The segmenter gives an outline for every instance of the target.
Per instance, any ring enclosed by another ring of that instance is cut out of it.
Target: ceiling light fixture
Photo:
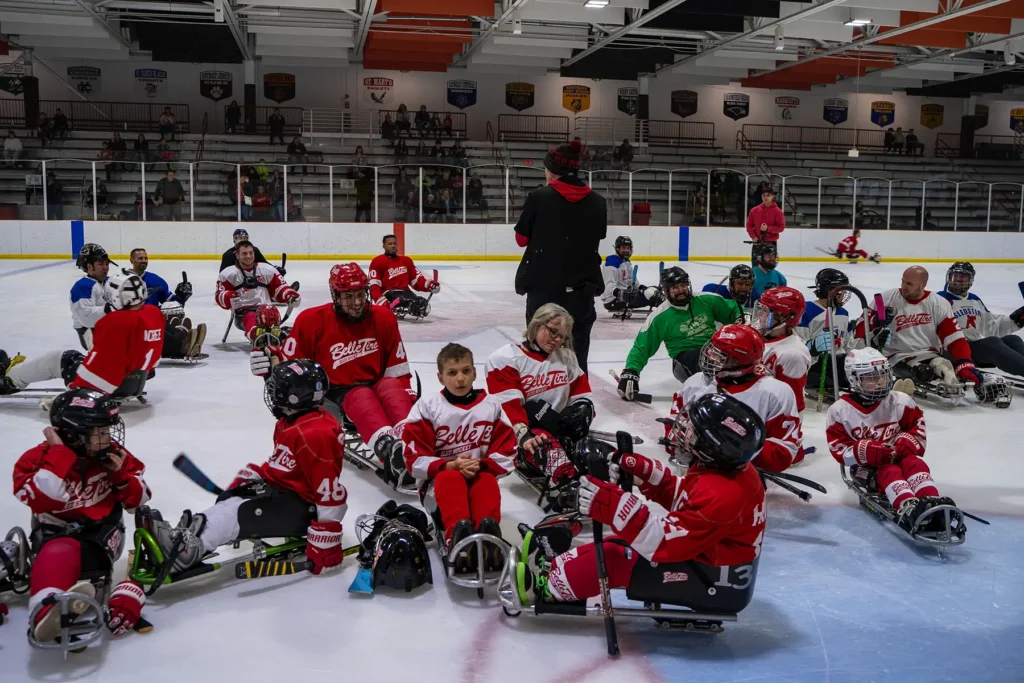
[[[1007,66],[1011,66],[1015,65],[1016,60],[1016,56],[1010,47],[1010,43],[1008,42],[1004,44],[1003,55],[1004,53],[1004,61]]]
[[[599,9],[604,8],[608,6],[611,0],[587,0],[583,7],[593,9]]]
[[[844,23],[845,26],[850,27],[860,27],[872,24],[872,20],[869,18],[851,18],[850,20]]]
[[[781,51],[785,49],[783,24],[776,25],[774,36],[774,49],[777,51]]]

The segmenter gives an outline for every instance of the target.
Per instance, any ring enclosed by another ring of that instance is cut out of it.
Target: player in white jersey
[[[804,312],[805,302],[803,295],[794,288],[784,286],[770,289],[754,305],[751,325],[762,334],[765,340],[765,347],[763,360],[765,368],[775,377],[790,386],[794,394],[798,411],[802,412],[805,406],[804,391],[812,359],[803,339],[794,332]]]
[[[500,347],[487,359],[486,378],[488,393],[501,405],[505,415],[513,426],[520,448],[520,466],[525,465],[551,478],[552,483],[557,486],[576,477],[576,469],[566,456],[562,439],[585,436],[586,429],[576,429],[581,419],[588,430],[594,413],[588,376],[580,369],[571,347],[573,318],[565,309],[555,304],[546,304],[536,311],[527,328],[524,341]],[[538,455],[546,445],[546,460]]]
[[[938,294],[950,303],[954,315],[968,342],[975,362],[979,367],[995,367],[1017,377],[1024,378],[1024,340],[1017,333],[1024,325],[1024,307],[1019,308],[1008,316],[991,312],[980,298],[969,291],[974,282],[975,270],[970,262],[957,262],[950,267],[946,275],[946,288]]]
[[[714,393],[727,393],[753,408],[765,422],[766,436],[764,446],[752,462],[758,468],[781,473],[802,459],[802,426],[792,388],[768,374],[762,364],[765,344],[761,335],[752,327],[741,324],[729,324],[716,331],[704,348],[701,357],[702,374],[692,375],[674,396],[671,412],[673,419],[684,410],[688,411],[693,402],[703,395]],[[669,443],[675,443],[671,434],[667,434]]]
[[[847,291],[838,292],[832,295],[831,336],[825,323],[828,316],[829,295],[835,288],[849,284],[849,278],[841,271],[834,268],[825,268],[816,273],[814,289],[816,299],[806,303],[804,314],[795,331],[805,342],[811,357],[811,365],[808,373],[807,384],[816,391],[820,386],[821,375],[823,371],[826,377],[826,385],[830,392],[832,387],[832,377],[827,368],[822,368],[822,360],[832,344],[836,355],[836,361],[841,364],[848,350],[862,344],[853,337],[849,314],[844,306],[851,294]],[[840,372],[839,383],[841,389],[846,389],[845,375]]]
[[[630,308],[658,307],[665,299],[658,287],[646,287],[634,282],[631,259],[633,248],[632,240],[627,236],[618,236],[614,243],[614,253],[606,257],[602,270],[605,287],[602,302],[608,311],[617,311]]]
[[[886,291],[881,294],[886,309],[884,317],[888,324],[879,328],[872,345],[881,350],[891,363],[897,380],[893,389],[913,395],[917,386],[938,382],[952,395],[961,394],[964,381],[978,387],[983,379],[973,363],[971,350],[953,315],[949,302],[927,289],[928,271],[920,266],[913,266],[904,271],[900,288]],[[877,319],[876,303],[872,301],[868,304]],[[857,324],[857,335],[863,337],[862,322]]]
[[[924,515],[937,505],[955,505],[950,498],[941,498],[923,458],[926,445],[926,432],[924,415],[911,396],[900,392],[891,391],[894,379],[890,364],[881,353],[873,348],[851,350],[845,360],[845,371],[851,390],[832,405],[827,414],[827,436],[831,454],[842,466],[851,468],[851,479],[867,484],[874,483],[880,493],[884,493],[897,517],[898,525],[912,535],[917,531],[940,531],[946,526],[940,516]]]
[[[112,310],[108,293],[105,285],[108,275],[110,265],[118,265],[111,262],[107,253],[99,244],[87,243],[82,246],[76,260],[76,267],[80,268],[87,275],[77,280],[70,292],[70,306],[73,325],[79,336],[81,344],[86,351],[91,350],[93,330],[101,318]]]
[[[439,525],[450,547],[475,532],[500,537],[501,499],[498,479],[512,472],[516,445],[515,435],[499,404],[488,398],[486,392],[473,388],[476,377],[472,351],[460,345],[451,343],[443,347],[437,358],[438,377],[444,387],[442,392],[421,398],[410,411],[402,435],[407,470],[421,483],[421,498]],[[487,558],[487,571],[500,569],[502,554],[491,551]],[[436,511],[431,509],[430,500],[436,501]]]
[[[236,244],[237,262],[219,273],[214,300],[220,307],[233,312],[236,326],[240,327],[251,342],[257,321],[256,313],[260,305],[279,303],[299,302],[299,295],[295,288],[299,285],[289,286],[285,284],[276,268],[266,263],[261,263],[256,260],[254,246],[245,239]]]

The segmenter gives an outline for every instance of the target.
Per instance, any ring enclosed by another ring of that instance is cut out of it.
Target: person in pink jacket
[[[766,185],[761,191],[762,203],[752,208],[749,213],[746,223],[746,230],[755,245],[760,242],[778,242],[779,236],[785,229],[785,219],[782,209],[774,203],[774,193],[770,185]]]

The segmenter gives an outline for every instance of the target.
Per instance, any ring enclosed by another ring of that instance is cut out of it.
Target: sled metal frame
[[[258,306],[253,307],[247,306],[240,309],[233,309],[229,311],[229,320],[221,341],[222,344],[226,343],[232,329],[235,325],[235,319],[236,311],[240,310],[244,312],[252,308],[254,311]],[[273,302],[271,304],[278,308],[286,308],[285,312],[282,316],[282,325],[288,320],[295,306],[295,301],[287,303]]]

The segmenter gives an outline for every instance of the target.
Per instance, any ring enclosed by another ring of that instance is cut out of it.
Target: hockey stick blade
[[[183,451],[173,460],[173,467],[202,488],[215,495],[221,495],[225,491],[205,475]]]
[[[828,494],[827,489],[822,485],[808,479],[787,473],[781,473],[774,472],[770,473],[773,477],[789,481],[794,483],[821,492],[819,493]]]
[[[240,579],[249,579],[288,575],[299,573],[312,570],[314,564],[310,561],[299,562],[264,560],[249,560],[251,561],[240,562],[235,565],[235,578]],[[343,555],[347,557],[358,553],[360,546],[356,545],[343,549]]]
[[[372,571],[361,566],[357,572],[356,576],[353,580],[348,589],[348,593],[353,593],[373,596],[374,590],[372,580]]]
[[[772,482],[782,488],[797,496],[805,502],[809,502],[813,496],[809,493],[801,490],[781,479],[776,476],[776,473],[757,469],[762,478]]]
[[[637,402],[647,404],[651,404],[653,400],[653,396],[651,394],[637,393],[634,397],[634,401]],[[615,381],[617,384],[620,381],[617,373],[613,369],[609,369],[609,374]]]

